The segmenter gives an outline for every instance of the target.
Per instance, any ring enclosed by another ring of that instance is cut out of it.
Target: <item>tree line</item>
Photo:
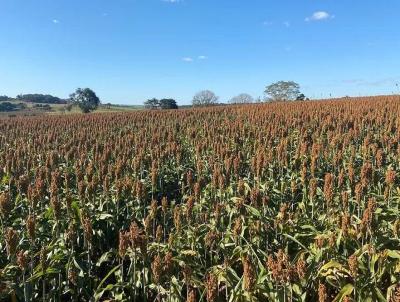
[[[146,109],[178,109],[178,107],[177,102],[173,99],[163,99],[159,100],[155,98],[145,101],[144,104]]]
[[[5,95],[1,96],[0,97],[0,102],[7,102],[16,101],[32,103],[53,104],[67,104],[69,100],[62,99],[58,97],[47,94],[20,94],[13,98]]]
[[[20,101],[22,101],[34,103],[55,104],[66,104],[69,102],[66,100],[62,99],[58,97],[47,94],[19,94],[21,95],[17,95],[16,99]]]
[[[243,104],[266,101],[295,101],[293,100],[303,101],[308,99],[300,90],[300,86],[298,83],[291,81],[280,81],[267,86],[264,92],[265,96],[264,101],[259,98],[255,99],[250,95],[246,93],[242,93],[230,99],[229,104]],[[219,98],[212,90],[204,90],[195,94],[192,100],[192,106],[211,106],[219,104],[218,102]],[[177,109],[176,101],[172,99],[166,99],[158,100],[154,98],[144,102],[145,108],[150,109]]]
[[[71,110],[73,106],[78,106],[83,113],[88,113],[97,109],[101,102],[95,92],[89,88],[78,88],[75,92],[71,94],[68,100],[64,100],[47,94],[20,94],[14,99],[4,96],[0,96],[0,101],[3,105],[0,107],[0,111],[14,111],[22,108],[23,103],[15,104],[8,102],[11,100],[17,100],[27,102],[49,104],[67,104],[66,109]],[[265,97],[264,101],[282,101],[307,100],[306,96],[300,92],[300,85],[292,81],[279,81],[266,87],[265,92]],[[218,104],[219,97],[213,92],[209,90],[204,90],[195,94],[192,100],[192,106],[210,106]],[[169,98],[158,99],[152,98],[144,102],[145,109],[159,109],[163,110],[174,109],[179,109],[176,100]],[[232,98],[229,102],[231,104],[241,104],[257,102],[262,102],[261,97],[255,100],[252,96],[246,93],[242,93]]]

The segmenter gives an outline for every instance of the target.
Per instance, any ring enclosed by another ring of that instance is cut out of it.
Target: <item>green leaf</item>
[[[354,289],[354,287],[353,285],[349,283],[343,287],[339,293],[332,302],[338,302],[342,301],[344,297],[351,295]]]
[[[261,215],[260,211],[253,207],[245,204],[245,206],[250,213],[258,218],[261,218],[262,215]]]
[[[109,272],[101,281],[98,286],[96,290],[96,292],[98,292],[106,281],[114,272],[120,268],[121,264],[119,264],[110,271]],[[107,288],[109,286],[108,284]]]
[[[341,264],[333,260],[330,261],[321,267],[318,273],[318,275],[321,275],[326,276],[331,275],[332,271],[332,269],[335,269],[339,271],[344,273],[349,274],[348,270]]]
[[[73,201],[71,204],[71,207],[76,217],[75,217],[78,222],[81,217],[81,213],[78,202],[77,201]]]
[[[97,267],[101,266],[104,262],[108,262],[113,255],[113,253],[109,251],[105,253],[104,253],[97,262],[96,265]]]
[[[387,251],[387,256],[394,259],[400,259],[400,255],[397,251],[391,250],[387,250],[386,253]]]
[[[292,236],[288,234],[284,233],[283,235],[289,239],[290,239],[298,244],[304,249],[309,252],[311,251],[299,241],[297,239]]]
[[[27,282],[35,281],[41,277],[43,277],[49,275],[53,275],[59,273],[60,271],[54,268],[47,268],[46,271],[43,272],[41,269],[36,273],[29,278],[28,277]]]
[[[103,213],[97,216],[98,220],[107,220],[109,218],[113,218],[113,215],[105,213]]]
[[[95,301],[99,301],[99,300],[102,296],[104,293],[105,292],[113,289],[114,287],[114,285],[112,284],[108,284],[110,285],[106,285],[108,286],[106,287],[99,292],[96,292],[94,296],[95,297]]]
[[[375,290],[376,296],[380,302],[387,302],[386,298],[384,296],[380,290],[379,288],[375,287]]]

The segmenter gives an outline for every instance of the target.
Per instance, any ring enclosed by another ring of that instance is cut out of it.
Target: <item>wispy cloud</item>
[[[272,23],[274,22],[270,21],[267,20],[263,22],[264,27],[265,26],[270,26],[274,24]]]
[[[178,3],[184,1],[182,0],[162,0],[163,2],[172,3]]]
[[[283,21],[283,25],[288,28],[292,25],[291,24],[289,21],[285,21],[284,23]]]
[[[55,24],[57,24],[61,22],[57,19],[53,19],[52,22]]]
[[[329,13],[325,11],[319,11],[315,12],[310,16],[306,18],[305,19],[306,22],[315,21],[321,21],[330,19],[334,18],[334,15],[332,15]]]
[[[357,79],[353,79],[343,80],[343,83],[346,84],[360,86],[371,86],[375,87],[380,86],[395,85],[399,80],[400,82],[400,77],[387,77],[389,78],[385,78],[374,80]]]
[[[200,60],[200,61],[208,59],[208,57],[204,55],[200,55],[195,58],[191,57],[184,57],[183,56],[182,61],[189,63],[194,62],[196,60]]]

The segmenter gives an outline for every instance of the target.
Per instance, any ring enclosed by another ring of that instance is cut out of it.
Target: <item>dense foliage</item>
[[[11,98],[5,95],[0,95],[0,102],[8,101],[13,100]]]
[[[242,93],[232,98],[229,102],[229,103],[234,104],[242,104],[253,103],[254,101],[253,97],[250,95],[246,93]]]
[[[274,83],[266,87],[265,93],[267,96],[267,100],[278,101],[287,101],[300,100],[304,100],[305,98],[304,94],[301,94],[300,90],[300,86],[298,83],[291,81],[280,81],[275,83]]]
[[[400,295],[400,194],[398,173],[400,160],[400,101],[396,96],[336,101],[279,103],[205,108],[174,111],[143,111],[123,113],[0,119],[0,210],[1,218],[0,291],[3,299],[58,301],[120,300],[129,301],[329,301],[399,301]]]
[[[161,109],[165,110],[172,109],[178,109],[178,106],[175,100],[174,99],[164,98],[160,100],[159,100],[155,98],[151,98],[153,99],[149,99],[143,103],[146,109]]]
[[[70,99],[71,103],[79,107],[82,112],[84,113],[88,113],[97,109],[101,102],[100,101],[95,92],[89,88],[78,88],[74,93],[70,95]]]
[[[17,100],[34,103],[54,104],[67,104],[67,101],[51,95],[37,94],[21,94],[16,97]]]
[[[6,102],[0,102],[0,112],[9,112],[14,111],[21,110],[26,108],[26,105],[23,103],[14,103],[8,102],[4,101]]]
[[[193,96],[192,105],[195,106],[209,106],[216,105],[219,98],[219,97],[215,95],[215,93],[209,90],[204,90],[195,94],[194,98]]]

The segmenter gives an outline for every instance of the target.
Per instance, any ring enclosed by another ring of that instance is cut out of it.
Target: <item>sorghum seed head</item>
[[[12,228],[8,228],[5,232],[6,250],[9,257],[15,254],[19,239],[18,237],[18,233],[13,229]]]
[[[327,300],[327,293],[326,286],[324,284],[320,283],[318,288],[318,292],[319,302],[326,302]]]
[[[17,265],[18,265],[20,269],[24,271],[27,267],[28,263],[28,258],[26,254],[23,250],[22,250],[17,253]]]
[[[120,231],[119,234],[119,255],[123,260],[125,256],[128,248],[129,246],[129,234],[126,233],[122,231]]]
[[[161,257],[158,254],[154,259],[152,263],[151,262],[151,267],[153,275],[154,280],[156,284],[159,284],[162,274],[163,269]]]
[[[161,242],[163,237],[163,229],[161,225],[159,225],[157,226],[156,235],[156,240],[157,242]]]
[[[218,293],[218,282],[217,278],[214,274],[210,273],[209,272],[206,276],[205,286],[206,288],[206,298],[208,302],[212,302],[216,301]]]
[[[353,254],[349,257],[348,262],[350,273],[353,278],[357,277],[358,271],[358,261],[357,256]]]
[[[250,292],[253,290],[256,283],[256,274],[254,266],[251,261],[249,257],[249,256],[246,255],[242,260],[244,279],[244,286],[245,290]]]
[[[5,217],[10,213],[12,209],[12,205],[10,196],[9,192],[4,192],[0,194],[0,214],[4,217]]]
[[[35,217],[33,215],[29,215],[26,220],[26,227],[28,236],[32,242],[35,238],[35,225],[36,227]]]

